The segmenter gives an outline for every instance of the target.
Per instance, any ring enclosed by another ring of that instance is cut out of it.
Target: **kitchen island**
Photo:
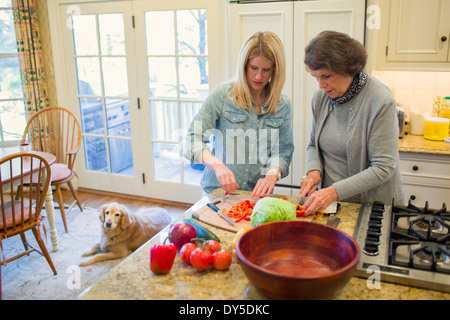
[[[110,272],[82,293],[78,298],[82,300],[112,299],[129,300],[181,300],[207,300],[211,299],[224,300],[243,300],[266,299],[249,282],[242,270],[237,259],[233,257],[233,263],[227,271],[218,271],[211,268],[204,271],[198,271],[194,268],[183,263],[177,253],[173,267],[170,273],[165,275],[157,275],[152,273],[149,268],[150,254],[150,247],[155,243],[162,242],[168,232],[169,227],[167,227],[136,251],[125,259]],[[378,289],[365,279],[353,277],[334,299],[384,299],[388,300],[413,299],[450,300],[450,294],[434,291],[381,282]],[[336,215],[342,219],[338,228],[349,235],[353,235],[361,204],[342,203]],[[220,238],[222,247],[231,251],[232,241],[236,233],[203,224]],[[219,189],[208,196],[201,199],[191,209],[198,210],[208,203],[223,195],[223,190]],[[328,217],[324,216],[319,219],[314,218],[313,222],[326,223]],[[187,212],[180,216],[178,220],[190,217],[190,213]],[[289,200],[295,202],[296,198],[290,196]]]

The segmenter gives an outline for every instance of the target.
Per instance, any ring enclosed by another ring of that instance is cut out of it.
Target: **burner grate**
[[[449,262],[450,256],[450,216],[444,203],[441,209],[435,210],[430,209],[427,201],[423,209],[417,207],[409,202],[407,207],[393,207],[390,241],[390,248],[388,258],[390,264],[411,268],[440,272],[445,273],[450,273],[450,267],[447,263]],[[401,225],[400,219],[409,221],[406,227]]]

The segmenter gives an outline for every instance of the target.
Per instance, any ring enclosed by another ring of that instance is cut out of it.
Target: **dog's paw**
[[[93,263],[91,261],[90,259],[86,259],[86,260],[81,261],[79,265],[80,266],[82,267],[87,266]]]

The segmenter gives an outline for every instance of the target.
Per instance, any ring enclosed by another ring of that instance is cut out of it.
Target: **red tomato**
[[[208,240],[204,242],[203,241],[202,247],[205,249],[209,250],[211,253],[212,254],[221,250],[221,246],[220,245],[217,241],[213,240]]]
[[[217,270],[224,270],[228,269],[232,262],[232,257],[231,252],[225,249],[223,249],[214,253],[212,256],[212,261],[213,267]]]
[[[204,270],[210,265],[212,261],[212,256],[209,250],[204,250],[201,248],[197,248],[191,253],[190,257],[190,261],[192,265],[193,266],[197,269],[200,270]]]
[[[183,262],[189,265],[191,265],[190,258],[191,253],[198,247],[195,244],[191,243],[187,243],[183,245],[180,251],[180,256]]]

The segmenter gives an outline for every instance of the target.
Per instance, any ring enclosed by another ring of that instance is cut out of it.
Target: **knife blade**
[[[216,211],[218,215],[225,219],[230,225],[235,225],[235,222],[225,214],[223,213],[221,209],[219,209],[216,205],[212,203],[209,203],[206,205],[215,211]]]
[[[308,196],[305,196],[301,197],[298,203],[298,205],[303,206],[306,201],[307,197]]]

